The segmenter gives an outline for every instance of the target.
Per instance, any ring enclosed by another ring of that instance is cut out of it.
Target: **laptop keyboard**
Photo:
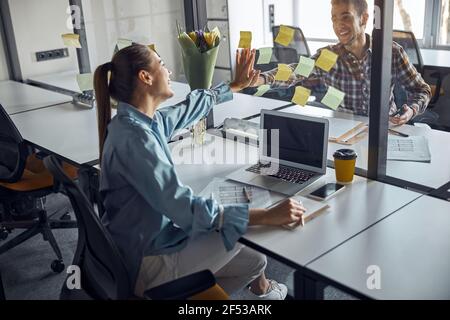
[[[316,175],[311,172],[296,168],[285,166],[279,165],[278,170],[274,170],[270,168],[270,163],[269,165],[257,164],[245,170],[256,174],[260,174],[263,169],[264,175],[271,176],[290,183],[302,184],[306,182]]]

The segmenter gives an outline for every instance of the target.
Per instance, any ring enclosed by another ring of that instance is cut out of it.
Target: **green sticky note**
[[[271,48],[261,48],[257,50],[260,52],[259,53],[259,57],[257,62],[258,66],[260,64],[269,64],[271,60],[273,52],[273,49]]]
[[[266,92],[270,90],[270,85],[262,85],[258,87],[257,92],[253,95],[259,97],[263,96]]]
[[[79,87],[81,91],[85,91],[92,90],[94,89],[93,84],[93,74],[91,73],[88,73],[84,74],[78,74],[77,77],[77,82]]]
[[[297,67],[294,72],[299,75],[301,75],[305,77],[309,77],[311,73],[314,68],[315,64],[315,60],[302,56],[300,59],[300,60]]]
[[[122,49],[132,45],[132,40],[124,39],[119,39],[118,38],[117,43],[118,50],[122,50]]]
[[[341,91],[330,86],[327,93],[321,102],[323,104],[334,110],[338,110],[337,109],[343,101],[345,96],[345,93]]]

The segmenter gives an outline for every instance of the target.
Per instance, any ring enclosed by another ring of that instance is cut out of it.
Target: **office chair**
[[[46,196],[56,191],[51,174],[46,170],[42,162],[25,142],[4,108],[0,104],[0,234],[0,240],[6,240],[10,232],[14,229],[27,229],[0,247],[0,254],[15,247],[39,233],[43,235],[44,240],[49,242],[58,258],[51,263],[51,269],[56,273],[62,272],[65,268],[60,250],[52,232],[52,228],[75,228],[77,222],[49,219],[45,210],[44,201]],[[65,169],[72,178],[76,177],[77,169],[64,163]]]
[[[411,62],[416,68],[419,73],[424,77],[424,66],[419,46],[414,34],[408,31],[393,30],[393,40],[400,45],[401,45],[407,54]],[[429,75],[436,80],[436,85],[431,85],[432,93],[432,97],[427,109],[423,115],[420,115],[413,120],[415,122],[419,122],[428,124],[432,127],[438,128],[439,115],[432,110],[441,95],[442,81],[442,76],[438,71]],[[395,91],[397,105],[403,105],[406,100],[406,95],[398,90]]]
[[[122,256],[106,228],[102,224],[90,202],[77,184],[72,181],[65,173],[56,157],[50,156],[44,159],[45,165],[55,178],[64,188],[69,198],[78,222],[78,242],[72,265],[78,266],[81,271],[81,290],[71,290],[64,284],[60,294],[60,299],[88,299],[113,300],[136,299],[133,295],[134,284],[130,280]],[[213,296],[219,299],[227,299],[226,295],[221,288],[216,285],[214,275],[209,271],[202,271],[146,291],[144,295],[147,299],[165,300],[170,299],[184,299],[191,297],[202,299],[207,299]]]
[[[292,63],[298,62],[301,56],[311,57],[311,53],[305,37],[301,29],[297,27],[289,26],[288,27],[294,30],[294,37],[290,44],[286,47],[282,46],[282,45],[275,42],[275,40],[278,35],[281,26],[274,26],[272,29],[274,45],[274,48],[290,48],[295,49],[297,53],[297,57]]]

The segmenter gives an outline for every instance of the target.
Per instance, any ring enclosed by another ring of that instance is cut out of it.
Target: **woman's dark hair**
[[[112,61],[99,66],[96,70],[94,76],[94,86],[97,108],[99,140],[100,158],[102,158],[104,145],[107,134],[107,127],[111,119],[111,98],[118,101],[129,103],[134,93],[137,84],[138,74],[141,70],[149,70],[152,60],[151,51],[146,45],[134,44],[117,52],[113,57]]]

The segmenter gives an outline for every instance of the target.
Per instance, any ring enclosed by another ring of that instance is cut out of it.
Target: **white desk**
[[[377,299],[450,299],[450,203],[440,200],[424,196],[327,254],[306,267],[367,296]],[[381,290],[369,290],[366,283],[369,276],[366,271],[370,265],[377,265],[381,272]]]
[[[71,101],[71,97],[32,86],[18,82],[12,81],[2,81],[0,84],[0,103],[5,109],[8,114],[11,115],[54,105]]]
[[[75,106],[70,103],[63,104],[11,116],[12,120],[15,124],[22,135],[24,139],[38,147],[51,153],[56,154],[74,163],[81,165],[98,160],[98,137],[96,113],[96,109],[85,109]]]
[[[283,101],[258,97],[254,97],[243,94],[234,94],[234,100],[217,106],[214,109],[214,126],[216,127],[221,125],[227,117],[244,118],[258,114],[259,114],[261,109],[270,109],[270,110],[287,105],[288,103]],[[72,71],[62,73],[31,77],[28,80],[36,84],[47,85],[60,88],[74,92],[80,92],[76,79],[77,72]],[[174,92],[174,96],[160,105],[160,108],[174,105],[185,100],[186,96],[190,93],[190,88],[188,84],[175,81],[171,81],[171,87]]]
[[[50,74],[39,76],[35,76],[28,79],[30,81],[36,84],[45,85],[49,85],[56,88],[59,88],[77,93],[81,93],[77,82],[76,77],[78,73],[75,71],[70,71],[54,74]],[[190,91],[189,85],[180,82],[172,81],[171,86],[174,92],[174,96],[163,103],[161,107],[169,106],[175,104],[184,100]]]
[[[450,181],[450,151],[443,146],[450,146],[450,133],[446,132],[405,125],[395,130],[411,135],[419,135],[427,137],[432,157],[431,163],[391,161],[387,161],[387,175],[393,177],[425,186],[437,189]],[[357,116],[351,114],[339,112],[334,112],[330,110],[310,106],[304,107],[295,106],[280,110],[284,112],[331,118],[333,117],[360,121],[368,123],[368,118]],[[334,161],[333,155],[336,150],[350,147],[358,153],[357,167],[364,170],[368,169],[368,134],[364,139],[352,146],[346,146],[334,143],[329,143],[328,148],[328,160]],[[260,117],[251,120],[252,122],[259,123]]]
[[[421,196],[417,193],[359,177],[355,177],[355,183],[346,187],[346,190],[328,201],[331,208],[324,214],[308,223],[304,228],[299,228],[293,231],[289,231],[279,227],[250,227],[242,239],[246,243],[265,252],[270,252],[270,255],[287,263],[296,268],[301,268],[389,215],[397,210],[410,203]],[[208,141],[212,138],[214,142],[202,147],[190,148],[190,138],[171,144],[176,170],[181,181],[192,188],[197,194],[215,177],[223,177],[247,163],[254,163],[257,159],[257,148],[216,137],[209,136]],[[223,158],[222,154],[228,155],[221,150],[232,150],[235,145],[235,153],[241,155],[246,153],[248,160],[235,164],[217,164]],[[317,182],[304,190],[300,194],[305,195],[321,185],[335,180],[333,169],[328,169],[328,174]],[[271,193],[272,202],[282,199],[282,195]]]
[[[450,50],[443,50],[425,49],[421,49],[421,53],[423,61],[424,66],[429,68],[438,69],[446,69],[450,70]]]
[[[33,76],[27,80],[36,84],[41,85],[47,85],[59,88],[77,93],[81,93],[77,82],[76,77],[78,73],[77,71],[65,71],[67,72],[62,72],[54,74],[49,74],[37,76]]]

